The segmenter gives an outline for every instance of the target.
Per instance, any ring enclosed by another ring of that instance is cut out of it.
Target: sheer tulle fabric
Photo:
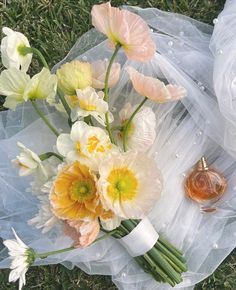
[[[228,135],[234,128],[234,115],[229,109],[227,102],[232,102],[232,87],[228,84],[234,80],[234,65],[229,65],[232,52],[219,55],[212,56],[209,45],[211,39],[211,49],[215,51],[230,42],[228,49],[234,50],[235,35],[226,34],[227,25],[231,25],[231,32],[235,29],[236,4],[228,2],[225,9],[221,14],[212,38],[212,27],[180,15],[160,11],[156,9],[144,9],[126,7],[142,16],[153,29],[152,36],[158,48],[158,52],[149,63],[128,62],[122,50],[118,55],[118,60],[122,65],[121,78],[117,85],[111,89],[111,103],[117,113],[128,99],[133,105],[142,100],[133,89],[124,68],[130,65],[145,74],[184,86],[188,92],[188,97],[177,103],[157,105],[148,101],[148,105],[153,108],[158,122],[156,141],[149,151],[162,171],[164,178],[164,190],[161,198],[156,204],[149,217],[157,231],[183,250],[187,259],[189,270],[183,276],[184,280],[176,289],[193,289],[194,285],[212,273],[236,245],[236,222],[231,218],[236,216],[235,180],[236,175],[233,144],[233,135]],[[18,107],[16,112],[2,112],[1,117],[0,134],[1,138],[0,145],[1,160],[0,165],[0,235],[4,239],[13,237],[10,228],[14,227],[19,236],[30,246],[39,252],[44,252],[69,246],[72,242],[69,237],[62,235],[59,227],[44,235],[39,231],[28,225],[27,221],[36,214],[38,201],[29,190],[30,178],[20,178],[10,162],[17,154],[16,142],[20,141],[39,154],[51,150],[56,140],[33,112],[29,104]],[[61,263],[69,268],[76,266],[91,274],[112,275],[112,279],[119,289],[131,290],[152,289],[167,290],[170,286],[156,283],[152,278],[141,270],[117,241],[111,238],[86,248],[50,257],[35,264],[50,264]],[[184,178],[203,154],[211,165],[225,175],[228,181],[228,191],[216,205],[218,210],[212,214],[201,214],[199,206],[185,197],[183,188]],[[79,39],[63,62],[77,58],[89,62],[110,57],[112,52],[107,46],[103,36],[92,30]],[[44,108],[53,123],[69,131],[65,121],[58,112],[49,112]],[[6,250],[2,248],[0,268],[9,267],[9,262]],[[215,88],[217,97],[213,95]],[[227,75],[223,75],[223,68]],[[225,61],[228,65],[222,66]],[[218,25],[223,20],[223,25]],[[214,82],[212,77],[214,72]]]

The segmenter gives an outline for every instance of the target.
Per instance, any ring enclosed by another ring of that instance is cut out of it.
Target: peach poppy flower
[[[92,63],[91,62],[92,72],[92,87],[96,89],[104,89],[105,85],[105,77],[109,62],[107,61],[109,60],[98,60]],[[108,87],[110,88],[114,86],[115,86],[119,79],[120,75],[120,64],[118,63],[113,63],[111,69],[110,75],[108,83]]]
[[[98,5],[94,5],[91,12],[92,18],[92,23],[96,29],[103,33],[108,37],[109,41],[109,45],[113,47],[119,44],[123,47],[128,58],[132,60],[147,61],[151,59],[155,53],[156,49],[155,44],[151,38],[150,34],[150,30],[146,22],[139,16],[126,10],[120,10],[119,8],[111,7],[110,3],[108,2],[103,4]]]
[[[146,76],[140,73],[133,68],[131,67],[127,67],[126,70],[127,71],[132,82],[134,88],[139,94],[152,100],[159,103],[164,103],[178,100],[186,96],[187,92],[185,88],[181,86],[177,85],[173,85],[171,84],[165,85],[164,83],[157,79],[152,77]]]
[[[99,233],[100,229],[100,227],[97,219],[96,219],[92,221],[74,220],[67,220],[64,225],[64,233],[70,237],[74,241],[73,246],[77,248],[84,248],[88,246],[95,241],[95,240]]]
[[[91,220],[97,218],[101,212],[101,206],[98,194],[97,192],[96,179],[95,175],[92,174],[87,166],[83,165],[80,162],[76,161],[69,165],[64,166],[56,178],[54,182],[49,196],[53,212],[58,218],[63,219],[77,220],[80,219],[89,219]]]

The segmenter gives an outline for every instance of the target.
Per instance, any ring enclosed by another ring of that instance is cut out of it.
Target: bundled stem
[[[160,237],[156,243],[153,248],[143,255],[134,258],[139,265],[143,268],[143,270],[153,276],[156,281],[161,282],[169,283],[173,287],[177,284],[179,284],[182,280],[181,274],[187,270],[186,263],[182,253],[171,244],[162,237]],[[127,235],[137,226],[140,221],[138,220],[124,220],[121,224],[117,229],[118,234],[112,235],[114,237],[118,239]]]

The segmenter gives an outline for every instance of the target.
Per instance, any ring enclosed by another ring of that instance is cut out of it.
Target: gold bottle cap
[[[197,166],[197,170],[200,171],[207,171],[208,170],[208,166],[206,161],[204,157],[203,157],[198,161]]]

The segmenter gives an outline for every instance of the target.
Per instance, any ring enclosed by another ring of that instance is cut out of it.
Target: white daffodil
[[[85,117],[89,116],[93,116],[101,125],[105,126],[105,113],[108,112],[108,104],[103,99],[105,94],[101,91],[97,93],[92,87],[87,87],[86,89],[80,90],[81,89],[76,90],[77,95],[78,105],[72,112],[72,121],[79,120]],[[109,113],[109,121],[112,122],[113,120],[111,113]]]
[[[3,103],[4,107],[14,110],[15,110],[16,106],[21,103],[25,101],[23,95],[24,97],[24,91],[26,86],[29,82],[31,77],[24,72],[19,70],[15,68],[11,68],[3,71],[0,76],[0,94],[6,96],[5,102]]]
[[[99,173],[100,177],[98,181],[99,190],[104,208],[112,210],[117,216],[128,219],[131,218],[139,219],[144,218],[155,204],[162,190],[162,176],[153,159],[149,158],[143,153],[135,151],[129,151],[125,153],[113,152],[106,157],[99,165]]]
[[[2,243],[8,248],[8,253],[12,261],[10,268],[11,270],[9,277],[9,282],[16,282],[19,278],[19,290],[23,289],[22,288],[26,283],[25,275],[28,269],[33,263],[35,259],[35,255],[33,250],[23,243],[23,242],[17,235],[13,228],[13,232],[15,236],[15,240],[6,240]]]
[[[21,52],[21,49],[25,47],[30,47],[29,41],[28,40],[22,33],[14,31],[12,29],[5,27],[3,27],[2,31],[6,36],[2,39],[1,44],[1,53],[2,61],[3,65],[7,68],[13,68],[20,69],[24,71],[27,71],[31,62],[32,58],[32,54],[25,54]]]
[[[24,95],[24,97],[25,101],[29,100],[42,99],[46,99],[49,104],[54,104],[55,102],[55,97],[57,89],[57,79],[56,75],[51,74],[49,70],[45,68],[43,68],[40,73],[34,75],[25,88]]]
[[[28,224],[31,225],[35,226],[37,229],[41,229],[43,234],[49,232],[55,225],[59,223],[59,219],[54,215],[51,209],[50,201],[49,200],[48,195],[42,195],[37,197],[40,199],[39,210],[35,217],[28,221]]]
[[[19,142],[17,142],[17,146],[19,147],[21,151],[19,156],[17,156],[15,160],[11,161],[18,167],[19,167],[19,175],[22,176],[27,176],[33,173],[37,170],[38,170],[43,174],[46,176],[47,176],[47,172],[42,164],[42,162],[37,154],[32,151]]]
[[[127,140],[127,145],[128,149],[134,149],[142,152],[146,152],[153,144],[155,140],[156,136],[156,118],[154,113],[150,107],[144,106],[135,116],[131,122],[128,129]],[[137,107],[137,106],[132,107],[130,103],[126,103],[126,104],[119,114],[123,126],[128,120]]]
[[[78,160],[83,163],[95,170],[100,160],[113,148],[109,138],[105,131],[101,128],[89,126],[85,122],[81,121],[77,121],[72,127],[70,134],[60,134],[57,140],[57,149],[60,154],[66,157],[69,162],[74,162],[72,161]]]

